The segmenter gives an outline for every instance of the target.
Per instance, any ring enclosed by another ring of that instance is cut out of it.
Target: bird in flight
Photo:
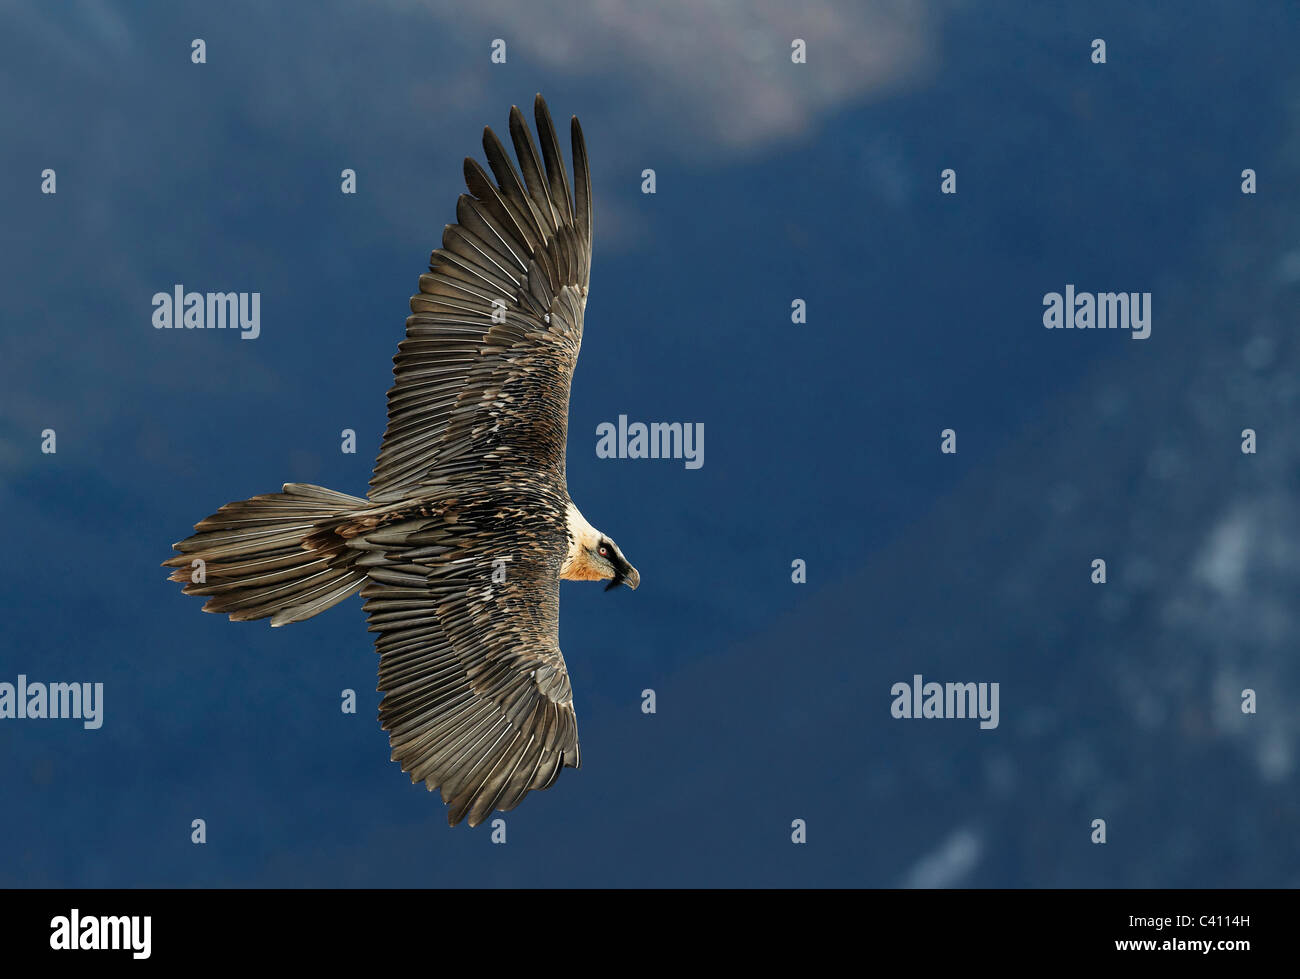
[[[441,792],[450,824],[478,825],[494,810],[511,810],[529,791],[550,788],[564,767],[581,766],[570,678],[558,642],[559,580],[606,580],[636,589],[640,576],[611,539],[590,525],[568,496],[565,459],[569,391],[581,341],[591,261],[592,191],[586,147],[576,116],[571,123],[573,190],[547,106],[539,93],[534,105],[537,143],[517,106],[508,119],[518,170],[491,127],[484,130],[483,145],[491,175],[470,157],[463,164],[467,190],[418,284],[395,363],[385,434],[366,499],[299,482],[284,484],[282,491],[227,504],[195,526],[196,534],[172,546],[180,553],[163,563],[188,595],[209,596],[203,608],[238,621],[270,618],[272,627],[303,621],[360,592],[379,654],[380,720],[403,772]]]

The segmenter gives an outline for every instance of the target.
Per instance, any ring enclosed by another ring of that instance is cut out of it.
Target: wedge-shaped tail
[[[282,492],[229,503],[195,526],[196,534],[172,546],[180,552],[162,566],[176,568],[169,580],[186,583],[185,594],[209,597],[203,611],[226,613],[233,622],[271,617],[272,627],[305,620],[339,603],[362,588],[367,577],[354,563],[359,554],[331,530],[347,523],[351,513],[369,506],[365,500],[309,484],[287,483]]]

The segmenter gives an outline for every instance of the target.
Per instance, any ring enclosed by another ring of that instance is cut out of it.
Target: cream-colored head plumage
[[[566,514],[569,542],[568,549],[561,571],[561,578],[567,580],[601,580],[614,579],[612,586],[623,583],[634,589],[639,585],[639,573],[627,561],[615,543],[591,525],[571,502],[567,506]]]

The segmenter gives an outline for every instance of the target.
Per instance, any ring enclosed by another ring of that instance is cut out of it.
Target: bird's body
[[[581,342],[591,257],[591,184],[581,129],[573,119],[574,189],[572,194],[549,114],[539,95],[535,108],[541,156],[517,107],[511,111],[510,128],[523,179],[489,128],[483,144],[496,183],[470,158],[464,167],[471,195],[463,195],[421,282],[395,363],[387,429],[366,500],[303,484],[225,506],[202,522],[166,564],[188,594],[211,596],[203,608],[241,620],[270,617],[272,626],[305,620],[360,591],[380,655],[381,723],[389,731],[392,756],[413,778],[441,791],[453,826],[465,816],[475,826],[494,809],[512,809],[527,791],[549,787],[563,767],[581,764],[570,680],[558,643],[559,581],[565,578],[637,585],[640,577],[613,543],[584,519],[568,495],[565,461],[569,389]]]

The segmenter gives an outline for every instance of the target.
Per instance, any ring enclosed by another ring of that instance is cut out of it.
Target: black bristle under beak
[[[634,591],[639,586],[640,580],[639,572],[629,564],[625,563],[621,566],[616,568],[615,575],[605,587],[606,592],[621,584],[625,584]]]

